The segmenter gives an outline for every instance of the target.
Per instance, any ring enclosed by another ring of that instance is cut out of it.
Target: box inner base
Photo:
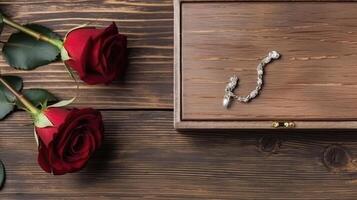
[[[224,120],[228,121],[251,120],[322,120],[326,121],[341,120],[357,120],[357,3],[314,2],[193,2],[191,3],[182,3],[181,28],[181,120],[200,121],[208,120],[215,121]],[[281,59],[267,66],[265,70],[264,87],[260,95],[250,103],[244,104],[236,102],[227,110],[222,107],[224,89],[229,77],[235,74],[240,78],[240,84],[235,92],[239,95],[247,95],[256,85],[256,67],[259,62],[271,50],[279,51],[282,55]]]

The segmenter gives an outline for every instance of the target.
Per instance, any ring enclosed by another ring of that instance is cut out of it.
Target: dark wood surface
[[[0,7],[22,22],[34,21],[52,27],[62,34],[71,27],[90,21],[103,26],[114,20],[129,37],[130,55],[131,64],[126,80],[107,87],[81,85],[81,97],[76,106],[94,106],[102,110],[105,119],[106,131],[105,145],[94,157],[85,170],[79,173],[60,176],[54,176],[44,173],[36,163],[36,145],[32,135],[32,127],[28,126],[29,118],[22,112],[18,112],[0,123],[0,157],[7,166],[7,181],[4,188],[0,192],[0,199],[40,200],[45,199],[210,199],[357,199],[357,134],[351,130],[338,130],[310,131],[306,130],[244,131],[212,131],[178,132],[173,129],[173,57],[173,10],[171,1],[117,1],[113,0],[101,1],[69,1],[41,0],[17,1],[0,1]],[[72,97],[68,90],[74,88],[60,62],[32,72],[21,72],[9,69],[2,60],[1,69],[3,73],[23,75],[27,87],[44,87],[64,98]],[[1,39],[6,39],[6,33]]]
[[[29,1],[15,0],[4,1],[0,0],[0,8],[19,22],[25,23],[30,22],[44,24],[64,36],[67,31],[75,27],[88,23],[98,26],[107,26],[114,21],[119,27],[119,31],[129,37],[130,59],[130,66],[125,81],[119,81],[110,86],[89,86],[81,83],[80,97],[76,105],[93,106],[103,109],[168,109],[172,108],[173,62],[173,10],[171,1],[149,1],[81,0],[74,1],[66,0],[52,0],[48,1],[38,0]],[[70,90],[74,91],[75,85],[64,68],[62,63],[56,63],[29,73],[16,71],[9,69],[1,57],[0,68],[3,73],[16,73],[24,78],[26,87],[43,87],[52,91],[60,97],[67,98],[73,97],[75,92],[71,93]],[[9,27],[0,39],[5,40],[9,35]]]

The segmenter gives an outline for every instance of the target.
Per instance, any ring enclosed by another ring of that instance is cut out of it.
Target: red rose
[[[57,175],[78,171],[84,167],[91,156],[101,145],[103,138],[103,123],[101,113],[98,111],[90,108],[86,109],[75,109],[69,110],[61,108],[49,108],[44,111],[44,113],[53,125],[52,127],[40,128],[36,127],[36,132],[39,139],[39,147],[38,162],[42,169],[49,173]]]
[[[114,23],[105,29],[97,29],[93,27],[89,27],[79,28],[69,32],[64,42],[64,46],[68,53],[70,58],[70,60],[65,61],[67,65],[73,68],[79,75],[83,81],[91,85],[103,83],[107,84],[117,79],[123,75],[127,64],[127,40],[126,36],[119,34],[117,26]]]

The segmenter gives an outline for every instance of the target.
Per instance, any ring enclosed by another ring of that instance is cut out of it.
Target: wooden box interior
[[[351,2],[297,2],[285,1],[273,2],[209,1],[177,1],[175,7],[175,114],[175,124],[177,128],[271,128],[270,124],[275,121],[296,121],[296,128],[357,128],[357,3]],[[275,50],[281,53],[281,59],[270,64],[265,68],[264,87],[259,96],[248,104],[239,103],[235,101],[229,109],[222,108],[222,102],[225,86],[230,76],[235,74],[240,78],[239,86],[235,92],[239,95],[247,95],[256,85],[257,73],[256,68],[261,59],[271,50]]]

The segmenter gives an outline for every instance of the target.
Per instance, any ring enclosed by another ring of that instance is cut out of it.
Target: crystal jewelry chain
[[[238,87],[238,83],[239,81],[238,77],[234,75],[234,76],[230,77],[229,81],[225,89],[225,93],[223,101],[223,105],[226,109],[227,108],[229,107],[233,99],[235,99],[239,102],[243,103],[247,103],[259,95],[259,93],[263,86],[264,67],[272,61],[280,58],[280,54],[276,51],[272,51],[258,64],[257,69],[257,85],[255,89],[250,92],[251,93],[246,96],[238,96],[234,94],[234,90]]]

